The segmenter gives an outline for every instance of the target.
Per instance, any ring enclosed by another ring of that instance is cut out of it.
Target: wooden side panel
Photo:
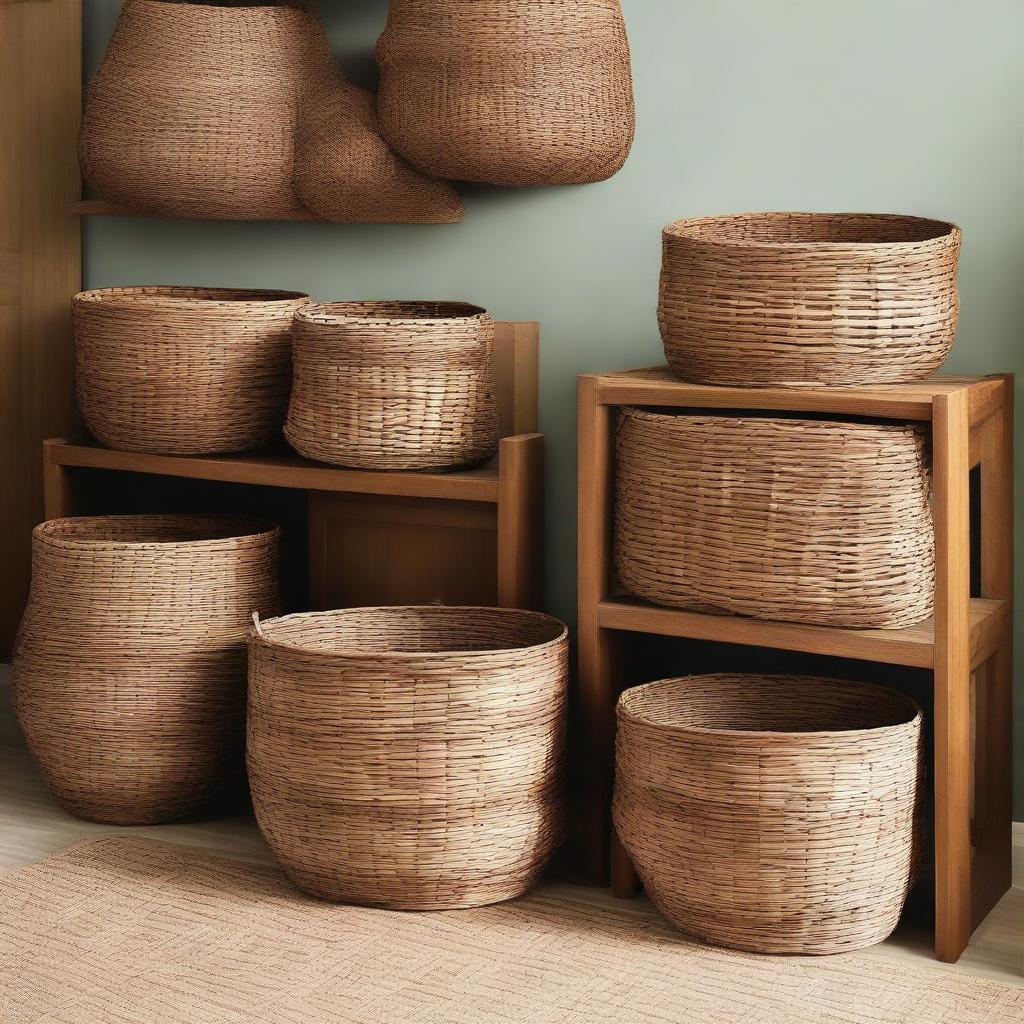
[[[70,209],[81,193],[76,154],[81,95],[81,0],[29,0],[19,3],[0,2],[0,478],[9,483],[0,489],[0,562],[5,568],[5,585],[0,590],[0,660],[9,652],[26,596],[29,577],[31,527],[43,517],[42,439],[66,432],[74,422],[73,353],[70,331],[70,297],[81,287],[79,220]]]

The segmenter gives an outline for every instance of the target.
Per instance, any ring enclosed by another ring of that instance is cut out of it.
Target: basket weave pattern
[[[253,609],[277,609],[277,526],[229,517],[125,516],[50,520],[33,532],[33,571],[30,598],[17,638],[12,663],[14,708],[31,750],[62,807],[80,817],[107,823],[148,824],[177,819],[201,810],[241,777],[245,696],[245,630]]]
[[[382,78],[378,102],[383,135],[393,148],[420,170],[439,177],[511,186],[578,184],[607,179],[621,168],[631,148],[635,124],[629,46],[619,0],[391,0],[387,27],[376,48]]]
[[[305,457],[348,467],[375,469],[438,469],[468,465],[486,460],[495,453],[498,437],[494,359],[494,324],[488,313],[477,307],[455,302],[349,302],[307,306],[296,315],[293,335],[294,381],[285,434],[290,444]]]
[[[861,628],[906,626],[926,618],[933,608],[934,548],[925,437],[921,426],[844,421],[666,414],[627,408],[620,412],[617,442],[614,558],[620,582],[633,594],[656,603],[683,608],[732,612],[764,619]]]
[[[797,386],[899,383],[926,377],[944,362],[954,341],[959,311],[957,276],[961,231],[951,224],[914,217],[857,214],[761,213],[685,220],[670,224],[664,231],[659,318],[666,356],[673,373],[689,382],[727,386]]]
[[[290,616],[262,623],[249,637],[248,765],[255,810],[261,830],[290,878],[306,892],[330,900],[408,909],[466,908],[513,898],[531,888],[561,838],[564,809],[563,775],[567,679],[567,633],[561,622],[533,612],[441,606],[343,610]]]
[[[855,949],[884,940],[896,926],[920,855],[920,822],[923,804],[922,714],[912,700],[880,687],[827,679],[722,674],[663,680],[624,691],[617,709],[615,826],[655,906],[675,925],[707,941],[753,952],[823,954]]]
[[[286,412],[290,383],[292,317],[309,299],[300,293],[181,287],[125,287],[87,291],[75,297],[72,307],[76,345],[76,388],[79,407],[87,427],[101,442],[113,448],[157,454],[197,454],[237,452],[261,447],[280,434]]]

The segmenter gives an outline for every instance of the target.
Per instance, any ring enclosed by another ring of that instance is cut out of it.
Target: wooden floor
[[[195,847],[241,859],[262,862],[273,860],[250,815],[194,823],[130,829],[89,824],[67,815],[55,805],[24,745],[11,714],[4,667],[0,666],[0,869],[36,861],[69,844],[88,837],[116,833],[137,834]],[[1024,986],[1024,888],[1013,887],[975,934],[969,948],[957,965],[942,965],[932,958],[928,933],[903,925],[887,942],[868,951],[864,955],[899,959],[942,971],[959,971]],[[583,901],[611,904],[628,914],[646,906],[642,899],[628,901],[616,900],[606,891],[549,883],[551,887]]]

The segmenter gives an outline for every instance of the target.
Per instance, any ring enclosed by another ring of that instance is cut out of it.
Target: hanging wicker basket
[[[30,748],[60,805],[76,816],[104,823],[149,824],[182,818],[204,809],[242,778],[245,692],[245,631],[253,609],[277,609],[277,526],[230,517],[126,516],[58,519],[34,529],[32,587],[12,659],[13,706]]]
[[[511,186],[577,184],[607,179],[621,168],[631,148],[635,125],[629,46],[619,0],[391,0],[387,26],[377,46],[381,77],[378,105],[384,137],[395,150],[421,171],[438,177]]]
[[[338,71],[317,13],[298,5],[237,7],[163,0],[127,0],[101,65],[88,88],[80,139],[80,160],[85,180],[100,196],[137,212],[164,216],[230,219],[290,219],[299,207],[292,183],[295,122],[301,96],[329,82]]]
[[[856,949],[882,941],[893,931],[913,882],[921,848],[920,827],[923,803],[922,713],[912,700],[878,686],[809,677],[719,674],[658,681],[624,691],[617,708],[615,827],[657,909],[676,926],[711,943],[759,953],[827,954]]]
[[[926,438],[920,425],[846,421],[670,414],[627,408],[620,413],[617,442],[614,555],[619,579],[629,592],[655,603],[697,610],[730,612],[766,619],[858,628],[907,626],[931,615],[934,583],[934,548]]]
[[[354,609],[296,615],[258,623],[249,640],[248,766],[254,805],[260,828],[290,878],[304,890],[323,899],[404,909],[468,908],[512,898],[530,890],[561,838],[564,812],[563,768],[567,690],[567,630],[561,622],[537,613],[505,609],[430,606]]]
[[[296,314],[293,336],[294,380],[285,433],[290,444],[304,457],[344,466],[371,469],[446,469],[482,462],[495,454],[498,439],[494,362],[494,322],[482,308],[455,302],[393,302],[347,302],[310,305]]]
[[[953,224],[909,216],[856,214],[757,213],[677,221],[664,229],[659,318],[667,361],[673,373],[685,381],[720,386],[773,386],[858,385],[907,382],[927,376],[943,364],[954,342],[959,312],[957,274],[961,232]]]
[[[309,301],[302,293],[166,286],[110,288],[83,292],[75,297],[72,308],[76,343],[76,389],[80,411],[87,427],[101,442],[116,449],[161,454],[204,454],[238,452],[261,447],[280,435],[286,413],[291,375],[291,330],[293,313]]]

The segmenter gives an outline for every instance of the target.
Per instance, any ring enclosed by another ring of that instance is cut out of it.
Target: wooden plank
[[[500,444],[497,519],[497,602],[499,606],[539,610],[543,605],[544,435],[534,433],[503,438]]]
[[[970,819],[971,731],[969,626],[970,547],[969,532],[969,403],[965,392],[935,396],[933,419],[934,507],[936,557],[934,698],[935,824],[936,952],[940,961],[955,962],[967,946],[971,933],[972,895]]]
[[[80,221],[67,212],[81,192],[76,150],[81,97],[81,0],[50,0],[46,3],[7,3],[0,5],[0,254],[0,450],[0,476],[6,483],[0,493],[0,556],[6,579],[0,595],[0,659],[9,651],[27,593],[30,568],[30,530],[43,516],[43,484],[40,445],[44,437],[74,429],[73,354],[70,327],[70,298],[80,287]]]
[[[597,612],[602,628],[706,640],[881,662],[912,667],[931,668],[933,664],[934,625],[932,619],[901,629],[851,629],[765,621],[739,616],[717,615],[655,606],[626,597],[602,601]],[[970,604],[973,662],[977,664],[987,660],[1005,632],[1006,610],[1001,600],[975,599]]]

